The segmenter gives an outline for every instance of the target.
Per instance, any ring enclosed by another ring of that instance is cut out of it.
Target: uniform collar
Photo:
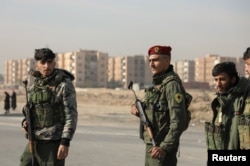
[[[164,79],[165,79],[169,72],[173,71],[173,65],[170,64],[167,70],[164,72],[153,76],[153,82],[152,80],[153,85],[160,85]]]

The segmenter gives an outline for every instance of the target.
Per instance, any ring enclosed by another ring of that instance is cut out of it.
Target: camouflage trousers
[[[45,142],[37,141],[39,142],[35,142],[34,149],[34,166],[64,166],[65,164],[65,160],[58,160],[57,157],[57,153],[60,142],[59,141],[53,142]],[[20,159],[20,166],[32,166],[32,154],[30,153],[29,144],[27,144],[25,149]]]
[[[151,144],[146,144],[145,161],[145,166],[176,166],[177,164],[177,150],[170,153],[167,153],[166,156],[162,157],[160,158],[162,159],[153,159],[148,151],[153,147]]]

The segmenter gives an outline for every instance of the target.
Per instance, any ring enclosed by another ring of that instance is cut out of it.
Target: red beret
[[[171,55],[171,50],[173,49],[169,46],[163,46],[158,45],[154,46],[153,45],[150,49],[149,47],[148,54],[148,55],[157,54]]]

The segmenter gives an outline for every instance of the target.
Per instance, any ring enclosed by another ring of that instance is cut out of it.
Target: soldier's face
[[[149,63],[151,70],[152,74],[155,75],[161,73],[162,73],[167,70],[170,64],[170,56],[166,55],[153,54],[149,56]]]
[[[245,71],[249,78],[250,74],[250,58],[249,58],[245,60],[244,59],[245,65]]]
[[[228,74],[224,72],[219,73],[217,76],[214,76],[215,86],[218,93],[224,93],[228,90],[235,84],[236,80],[236,78],[234,77],[230,78]]]
[[[56,64],[54,60],[48,59],[50,60],[42,61],[40,60],[36,62],[36,69],[40,72],[43,77],[45,77],[51,75],[55,67],[55,63]]]

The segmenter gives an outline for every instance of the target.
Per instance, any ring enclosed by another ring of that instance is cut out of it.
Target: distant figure
[[[11,97],[11,106],[14,111],[16,108],[16,92],[13,90]]]
[[[9,113],[10,105],[10,97],[9,93],[5,91],[4,94],[5,92],[4,106],[5,114],[8,114]]]

